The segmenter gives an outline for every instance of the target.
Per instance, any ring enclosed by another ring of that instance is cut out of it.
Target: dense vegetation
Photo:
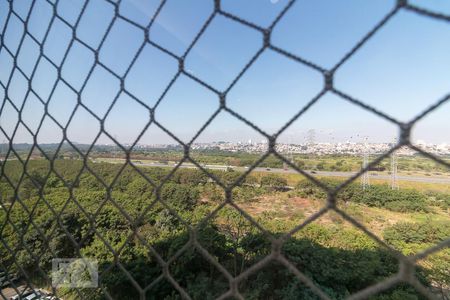
[[[361,203],[369,206],[380,207],[399,212],[426,212],[430,210],[430,206],[439,206],[445,209],[450,208],[450,195],[445,193],[433,192],[430,191],[424,192],[413,189],[392,190],[387,184],[373,185],[369,186],[366,190],[362,190],[358,184],[352,183],[341,190],[337,195],[337,199],[345,202],[352,202]],[[296,186],[299,195],[305,197],[322,198],[326,197],[325,192],[312,182],[305,180],[301,180]],[[337,180],[326,180],[321,180],[331,187],[337,187],[341,182]]]
[[[0,224],[7,224],[2,229],[2,238],[8,247],[0,246],[0,264],[20,274],[19,266],[29,273],[36,282],[42,282],[49,273],[52,257],[77,257],[81,255],[98,259],[102,285],[114,299],[134,299],[139,297],[124,268],[141,287],[154,283],[146,296],[151,299],[179,299],[179,294],[167,279],[154,282],[163,272],[155,255],[149,249],[150,245],[166,262],[170,257],[169,273],[193,299],[216,297],[230,289],[223,274],[201,254],[198,248],[188,247],[183,253],[177,252],[191,240],[185,224],[195,226],[224,200],[223,190],[205,174],[197,170],[181,169],[173,173],[164,168],[140,168],[139,172],[128,166],[122,169],[120,165],[101,163],[88,163],[89,170],[78,160],[56,160],[53,169],[58,173],[50,172],[50,164],[43,160],[29,161],[27,176],[22,177],[23,169],[18,161],[7,162],[3,167],[4,175],[0,181],[1,200],[9,214],[2,210]],[[282,251],[285,257],[331,297],[339,299],[377,282],[397,272],[398,266],[394,257],[357,229],[335,225],[328,226],[313,223],[297,233],[284,244]],[[226,206],[200,227],[197,237],[201,246],[233,276],[241,273],[272,252],[268,238],[230,206]],[[239,286],[242,295],[249,299],[317,299],[284,265],[274,261],[251,276]],[[339,196],[342,201],[406,212],[427,212],[435,209],[437,203],[448,203],[448,196],[437,194],[432,196],[412,190],[404,193],[390,190],[383,186],[374,186],[363,194],[356,186],[350,185]],[[320,199],[325,196],[317,187],[305,181],[299,182],[293,191],[286,191],[287,180],[277,175],[263,176],[250,176],[239,182],[242,173],[214,171],[216,179],[226,184],[238,182],[239,186],[233,190],[233,200],[237,202],[249,202],[264,195],[281,195],[287,193]],[[402,251],[414,253],[449,236],[449,223],[397,223],[382,232],[385,240]],[[449,286],[448,261],[450,253],[445,252],[416,272],[425,285],[439,282],[444,288]],[[412,287],[400,285],[374,298],[381,299],[420,299]],[[276,235],[291,229],[288,222],[263,218],[257,220]],[[89,299],[103,299],[103,290],[83,289]],[[161,188],[155,190],[147,180],[158,186],[165,181]],[[114,264],[115,254],[120,258],[120,266]],[[112,191],[108,193],[106,187],[113,183]],[[69,290],[65,300],[74,292]],[[14,201],[16,194],[21,201]]]

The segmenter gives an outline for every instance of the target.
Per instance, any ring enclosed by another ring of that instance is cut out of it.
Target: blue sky
[[[334,84],[336,88],[402,121],[409,120],[450,91],[450,23],[430,19],[402,10],[336,71]],[[38,96],[29,93],[22,111],[22,119],[32,131],[37,130],[45,111],[37,96],[47,103],[48,112],[65,127],[75,106],[78,99],[100,118],[104,117],[113,99],[117,101],[105,120],[105,129],[123,143],[132,143],[150,118],[147,110],[120,89],[120,81],[100,65],[95,65],[95,55],[77,40],[71,44],[72,28],[55,18],[43,47],[44,54],[61,70],[60,75],[68,84],[58,79],[58,69],[39,55],[39,45],[27,35],[18,49],[24,30],[19,19],[13,15],[6,26],[7,1],[0,0],[0,32],[4,32],[4,45],[17,56],[17,64],[29,78],[37,62],[38,64],[30,85]],[[295,54],[326,69],[330,69],[376,24],[394,7],[396,1],[322,0],[296,2],[273,30],[271,41],[273,45]],[[124,86],[126,90],[147,105],[153,108],[178,71],[178,60],[147,43],[128,72],[127,68],[145,39],[143,31],[119,18],[114,23],[100,48],[100,43],[114,15],[114,5],[102,0],[94,0],[89,2],[76,28],[76,36],[99,53],[99,60],[119,76],[125,76]],[[227,94],[227,106],[268,133],[274,133],[323,89],[323,79],[320,73],[270,50],[265,50]],[[261,46],[263,41],[261,33],[218,15],[186,56],[185,67],[187,71],[220,91],[227,90],[232,81]],[[398,134],[396,126],[329,93],[324,96],[282,134],[280,142],[304,142],[307,130],[315,129],[317,141],[360,141],[364,135],[374,142],[390,141]],[[189,141],[220,105],[218,96],[184,75],[179,75],[155,109],[155,118],[167,129],[184,141]],[[213,10],[213,0],[168,0],[148,32],[152,41],[178,56],[184,55],[190,44]],[[262,27],[268,27],[286,4],[287,0],[222,0],[222,9]],[[198,138],[198,142],[262,140],[262,136],[229,114],[222,112]],[[450,143],[450,102],[417,123],[412,138],[439,143]],[[7,92],[8,96],[17,107],[21,107],[28,88],[27,79],[13,67],[13,58],[3,48],[0,52],[0,81],[6,86],[13,71]],[[99,122],[79,106],[67,129],[68,138],[81,143],[91,143],[101,128]],[[159,5],[159,1],[128,0],[120,3],[119,14],[145,27]],[[41,44],[53,15],[53,6],[43,0],[37,0],[30,16],[28,30]],[[60,0],[55,10],[67,23],[75,25],[84,1]],[[37,140],[42,143],[61,141],[62,133],[50,118],[45,117]],[[174,143],[167,134],[152,125],[138,142],[145,144]],[[0,124],[8,135],[12,134],[19,116],[8,102],[0,116]],[[450,0],[411,1],[428,9],[450,15]],[[14,11],[23,18],[27,16],[31,0],[14,1]],[[32,136],[20,124],[13,142],[32,142]],[[109,143],[109,139],[103,135],[98,142]],[[5,90],[0,88],[0,100],[5,98]],[[89,80],[83,85],[92,67]],[[6,138],[0,133],[0,142]]]

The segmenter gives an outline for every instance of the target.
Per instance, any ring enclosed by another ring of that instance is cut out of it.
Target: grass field
[[[399,180],[399,184],[400,188],[416,189],[422,191],[430,191],[437,192],[450,193],[450,185],[446,184],[436,183],[414,182],[409,181]],[[287,179],[288,185],[294,186],[301,180],[305,179],[304,175],[298,174],[277,174]],[[389,180],[377,179],[371,178],[370,180],[371,184],[389,184]],[[336,180],[336,177],[319,176],[315,175],[314,176],[319,179],[332,179]],[[257,176],[262,176],[267,173],[257,172],[253,172]],[[359,182],[360,180],[358,177],[354,182]],[[345,180],[342,177],[341,180]]]

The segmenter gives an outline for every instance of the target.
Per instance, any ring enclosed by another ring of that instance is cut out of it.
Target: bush
[[[171,179],[172,180],[176,183],[183,184],[190,184],[195,185],[204,184],[206,183],[208,179],[207,175],[200,170],[194,169],[178,169],[173,175]]]
[[[362,189],[353,188],[353,194],[352,201],[365,204],[370,206],[383,207],[395,211],[403,212],[420,211],[426,212],[428,209],[426,202],[426,198],[424,194],[415,190],[407,189],[397,190],[393,190],[387,185],[373,185],[363,191]]]
[[[399,242],[408,243],[420,244],[421,243],[436,243],[440,242],[444,240],[450,236],[450,222],[434,222],[414,223],[410,223],[402,222],[394,225],[384,230],[383,235],[384,239],[389,243],[394,244]]]
[[[281,191],[285,189],[287,185],[287,180],[284,178],[280,176],[273,174],[269,174],[267,175],[262,177],[261,180],[261,187],[265,187],[271,189],[269,190]]]
[[[301,197],[305,197],[317,199],[326,198],[326,194],[322,189],[312,182],[308,180],[302,180],[296,185],[295,190]]]
[[[376,207],[382,207],[393,211],[404,212],[425,212],[429,211],[427,203],[427,196],[419,191],[410,189],[393,190],[387,185],[374,185],[370,186],[364,190],[356,183],[352,183],[344,188],[338,193],[337,198],[340,201],[348,202],[349,201]],[[308,197],[316,199],[322,199],[326,198],[326,192],[312,182],[307,180],[302,180],[297,185],[295,189],[301,197]],[[321,180],[324,184],[330,187],[337,187],[341,182],[336,180],[328,180]],[[447,200],[441,200],[442,203]]]
[[[450,207],[450,194],[446,193],[432,192],[428,192],[425,194],[428,198],[428,202],[432,205],[440,207],[444,209],[449,209]]]
[[[200,197],[200,192],[196,186],[179,184],[168,183],[163,186],[161,193],[161,200],[165,201],[170,206],[178,210],[184,211],[187,210],[193,210],[198,201]]]

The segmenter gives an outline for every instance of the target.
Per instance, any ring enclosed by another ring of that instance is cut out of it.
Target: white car
[[[22,299],[27,300],[42,299],[40,298],[44,295],[37,291],[35,291],[33,292],[29,295],[26,297]]]

